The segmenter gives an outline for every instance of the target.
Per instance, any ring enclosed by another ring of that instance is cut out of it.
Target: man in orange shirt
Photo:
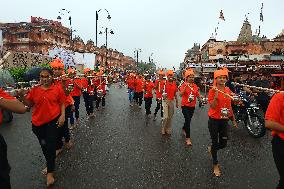
[[[211,137],[212,143],[208,150],[212,156],[213,166],[213,172],[216,177],[221,176],[221,172],[217,157],[217,151],[226,147],[228,138],[227,128],[228,126],[228,119],[232,119],[234,127],[238,127],[236,121],[234,117],[231,105],[231,100],[230,96],[233,94],[229,88],[224,86],[228,79],[228,72],[225,70],[216,70],[214,73],[214,79],[213,88],[209,90],[208,98],[209,106],[208,114],[209,118],[208,123],[209,132]],[[223,91],[222,92],[217,91]]]
[[[10,168],[7,157],[7,145],[2,135],[0,133],[0,188],[3,189],[10,189],[11,187],[10,182],[10,178],[9,174],[10,172]],[[0,126],[2,123],[2,119],[3,115],[2,114],[2,110],[7,110],[18,113],[25,113],[26,111],[26,107],[20,102],[15,98],[6,93],[3,89],[0,88]]]
[[[284,188],[284,92],[280,92],[282,93],[275,94],[272,98],[266,112],[265,119],[265,124],[266,128],[271,129],[273,138],[271,144],[272,142],[272,150],[275,164],[279,173],[280,177],[279,183],[277,189],[281,189]],[[282,77],[281,85],[281,89],[284,90],[284,81]]]
[[[159,76],[159,80],[158,78],[155,82],[155,87],[156,99],[157,105],[155,109],[154,116],[154,121],[156,120],[156,116],[159,110],[161,109],[161,117],[163,117],[162,97],[162,93],[163,93],[166,81],[165,82],[164,75],[165,75],[163,71],[161,70],[158,72]]]
[[[178,90],[176,83],[174,80],[174,74],[173,70],[168,70],[167,73],[167,80],[165,86],[165,90],[164,92],[165,94],[163,98],[163,102],[162,102],[164,114],[163,113],[162,126],[162,131],[161,131],[163,135],[167,134],[170,135],[171,133],[172,122],[172,118],[174,114],[174,99],[176,102],[176,108],[178,108],[178,103],[177,94],[176,94]]]
[[[144,87],[143,85],[144,91],[144,97],[146,113],[146,116],[149,117],[151,113],[151,107],[153,95],[153,94],[152,90],[153,92],[154,85],[152,81],[150,80],[151,76],[149,75],[148,75],[145,77],[146,81],[144,83]]]

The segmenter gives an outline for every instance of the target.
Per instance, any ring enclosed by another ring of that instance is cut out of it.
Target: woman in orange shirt
[[[283,92],[274,95],[271,100],[265,115],[265,124],[266,128],[271,129],[273,138],[271,144],[272,142],[272,149],[274,161],[278,170],[280,177],[279,183],[277,189],[281,189],[284,188],[284,94]],[[284,81],[282,77],[281,85],[281,89],[284,90]]]
[[[190,138],[190,125],[191,119],[194,113],[196,102],[196,98],[198,98],[200,102],[201,98],[199,93],[199,89],[197,86],[194,82],[194,74],[193,70],[187,70],[184,75],[185,81],[181,86],[180,89],[180,96],[182,97],[181,104],[182,112],[184,116],[185,120],[185,122],[183,128],[182,128],[185,133],[186,139],[186,144],[191,146],[192,144]]]
[[[40,72],[40,86],[33,87],[25,97],[24,95],[28,92],[23,89],[20,90],[19,93],[20,98],[27,106],[32,107],[32,131],[37,137],[43,152],[44,156],[46,160],[47,170],[47,186],[53,185],[55,180],[53,173],[55,169],[56,149],[57,139],[58,135],[58,131],[57,127],[59,127],[63,125],[65,121],[65,94],[53,82],[52,78],[53,74],[51,70],[47,68],[43,68]]]
[[[224,70],[216,70],[214,73],[214,79],[213,88],[209,90],[208,97],[209,107],[208,114],[209,118],[208,122],[208,126],[212,142],[211,146],[208,149],[212,156],[213,164],[213,172],[217,177],[221,176],[221,172],[217,157],[217,151],[226,147],[228,138],[227,128],[228,126],[228,119],[232,119],[234,127],[238,127],[234,117],[231,105],[231,99],[229,95],[234,95],[229,88],[224,86],[228,79],[228,71]],[[223,93],[217,91],[219,90],[223,92]]]

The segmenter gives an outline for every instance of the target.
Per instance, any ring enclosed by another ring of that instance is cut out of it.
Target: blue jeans
[[[134,90],[132,89],[128,89],[129,97],[129,101],[132,102],[133,102],[134,94]]]
[[[79,117],[79,110],[80,100],[80,96],[73,96],[74,103],[75,109],[75,118],[78,119]],[[72,113],[71,111],[70,118],[70,124],[73,125],[74,123],[73,111]]]

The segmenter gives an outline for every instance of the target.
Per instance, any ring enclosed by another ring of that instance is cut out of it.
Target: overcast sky
[[[77,30],[76,35],[80,35],[85,42],[89,39],[95,40],[95,11],[101,9],[107,9],[112,17],[110,21],[106,18],[108,14],[104,11],[100,11],[99,16],[98,27],[106,26],[114,30],[115,35],[109,36],[108,45],[110,48],[117,49],[125,54],[134,57],[134,50],[138,48],[142,50],[140,58],[145,61],[148,61],[148,57],[153,53],[153,59],[157,64],[168,68],[173,66],[178,67],[179,63],[183,61],[186,50],[192,47],[195,42],[202,45],[208,40],[218,23],[220,21],[217,40],[236,40],[246,15],[244,14],[249,13],[248,18],[252,25],[253,33],[257,29],[259,24],[262,26],[261,35],[265,35],[269,38],[272,38],[279,34],[284,27],[284,1],[282,0],[99,0],[51,0],[47,1],[31,0],[2,0],[1,5],[0,22],[12,22],[29,21],[31,16],[39,16],[43,18],[52,19],[56,20],[59,10],[63,8],[67,9],[71,11],[73,28]],[[263,16],[264,14],[264,22],[260,23],[259,18],[261,3],[264,3]],[[105,36],[98,35],[98,46],[105,44]],[[222,9],[226,20],[222,21],[218,20],[220,11]],[[67,17],[63,17],[64,21],[64,25],[68,26]]]

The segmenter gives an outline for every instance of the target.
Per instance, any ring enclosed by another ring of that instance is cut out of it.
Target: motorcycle
[[[258,106],[254,97],[250,95],[246,95],[246,92],[241,91],[239,95],[239,99],[240,99],[237,104],[234,104],[233,109],[234,114],[237,122],[239,123],[243,122],[250,136],[251,136],[255,138],[259,138],[265,135],[266,131],[264,118],[261,114],[260,108]]]

